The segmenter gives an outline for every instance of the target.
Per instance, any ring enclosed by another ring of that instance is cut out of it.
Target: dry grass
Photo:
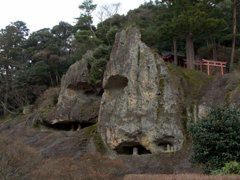
[[[210,175],[192,174],[186,174],[168,175],[146,175],[148,174],[142,175],[133,175],[129,174],[124,177],[124,180],[240,180],[240,175]]]
[[[45,108],[54,106],[55,105],[54,103],[54,99],[56,95],[58,98],[59,91],[60,93],[60,88],[58,87],[55,87],[47,89],[36,101],[35,104],[36,105],[38,109],[43,109]]]
[[[121,170],[125,169],[125,165],[119,160],[112,160],[107,157],[102,155],[99,153],[94,154],[86,154],[80,161],[76,161],[70,158],[63,158],[54,160],[50,159],[45,160],[43,164],[39,166],[33,171],[31,173],[31,178],[35,180],[92,180],[103,180],[122,179],[124,174],[121,174]]]
[[[44,180],[96,180],[103,180],[122,179],[124,175],[124,169],[126,168],[124,164],[121,160],[117,159],[110,159],[106,156],[99,153],[88,154],[84,155],[80,161],[77,161],[72,158],[67,157],[54,159],[50,158],[44,158],[36,149],[32,148],[16,138],[9,137],[4,135],[0,134],[0,180],[19,180],[23,179]]]
[[[8,180],[23,179],[23,177],[31,171],[40,164],[41,164],[42,160],[41,156],[40,155],[36,153],[35,149],[32,148],[22,143],[21,141],[4,136],[0,134],[0,179],[3,180]]]

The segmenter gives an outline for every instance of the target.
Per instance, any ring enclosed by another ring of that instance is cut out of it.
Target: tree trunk
[[[9,78],[8,80],[9,73],[8,66],[5,67],[6,71],[6,75],[5,82],[6,80],[5,84],[6,82],[5,86],[5,90],[4,101],[4,105],[3,109],[4,111],[3,112],[5,117],[8,113],[8,103],[9,89]]]
[[[173,42],[174,52],[174,64],[177,65],[178,65],[178,61],[177,52],[177,45],[176,38],[173,38]]]
[[[235,50],[236,38],[236,34],[237,14],[236,16],[237,10],[237,5],[236,0],[234,0],[233,3],[233,34],[232,49],[231,57],[230,66],[230,72],[234,71],[233,70],[233,66],[235,54]]]
[[[90,29],[93,34],[94,38],[96,38],[96,35],[93,29],[90,21],[89,22]]]
[[[189,69],[193,70],[194,68],[194,46],[192,38],[192,34],[190,32],[186,37],[186,51],[187,65],[187,69]]]
[[[217,61],[217,48],[216,41],[217,40],[213,39],[213,60],[216,61]]]

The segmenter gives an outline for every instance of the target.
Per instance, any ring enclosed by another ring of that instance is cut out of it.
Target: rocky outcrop
[[[60,93],[58,99],[58,103],[55,111],[54,116],[48,123],[53,124],[62,124],[73,123],[75,129],[78,124],[83,127],[96,123],[97,121],[98,114],[100,102],[101,97],[97,95],[97,90],[92,86],[90,81],[88,65],[85,58],[92,56],[92,52],[88,51],[81,60],[70,66],[67,72],[63,77],[61,81],[61,88]]]
[[[140,31],[135,28],[131,28],[116,35],[115,42],[111,53],[110,60],[107,65],[103,81],[104,93],[102,97],[99,115],[99,125],[98,129],[104,142],[112,149],[121,154],[130,154],[137,151],[141,154],[159,152],[170,150],[179,150],[184,142],[184,130],[181,116],[182,110],[180,104],[181,91],[171,79],[169,71],[162,59],[141,41]]]
[[[232,73],[226,74],[223,76],[219,76],[213,79],[205,89],[205,90],[199,102],[198,109],[198,114],[199,118],[206,116],[209,111],[213,107],[221,105],[235,106],[239,105],[240,99],[239,95],[240,91],[240,85],[239,87],[240,81],[240,73],[238,72],[234,72]]]

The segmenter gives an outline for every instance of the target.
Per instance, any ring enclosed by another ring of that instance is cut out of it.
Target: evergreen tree
[[[233,0],[233,33],[232,48],[231,58],[230,65],[230,72],[233,71],[233,66],[235,54],[236,39],[237,25],[237,1],[235,0]]]
[[[0,34],[0,54],[1,52],[0,60],[1,78],[3,78],[4,86],[5,86],[4,97],[4,102],[0,102],[3,107],[5,116],[8,112],[8,106],[9,92],[11,88],[11,84],[14,74],[15,70],[17,69],[20,64],[19,62],[23,61],[22,46],[24,43],[28,34],[28,30],[25,23],[21,21],[17,21],[13,23],[12,23],[4,28],[6,29],[1,29]]]
[[[188,69],[194,69],[194,62],[195,58],[194,47],[194,37],[198,36],[202,34],[211,32],[216,30],[224,20],[212,17],[211,18],[211,13],[216,5],[210,0],[200,1],[196,0],[192,1],[188,0],[170,0],[168,1],[167,2],[170,8],[174,9],[173,10],[173,17],[171,23],[171,24],[174,28],[172,29],[185,36],[186,42],[186,49],[187,65]]]
[[[92,3],[94,2],[91,0],[84,0],[84,1],[80,6],[79,4],[79,9],[83,12],[81,13],[79,18],[78,19],[77,17],[78,21],[76,25],[76,28],[82,30],[90,30],[94,38],[96,38],[96,36],[94,28],[92,24],[93,22],[92,12],[96,9],[97,5]]]

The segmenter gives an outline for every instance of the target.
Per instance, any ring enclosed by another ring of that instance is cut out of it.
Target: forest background
[[[126,15],[119,15],[118,12],[120,5],[119,3],[102,6],[98,12],[99,24],[93,26],[93,19],[92,15],[97,6],[92,0],[85,0],[79,7],[80,14],[75,25],[72,25],[67,22],[61,22],[51,29],[46,28],[30,33],[26,23],[22,21],[17,21],[10,24],[0,31],[0,117],[9,114],[17,114],[21,112],[23,107],[27,105],[33,104],[37,97],[50,86],[58,86],[61,82],[61,78],[66,72],[70,65],[79,60],[89,50],[93,50],[94,54],[92,58],[87,59],[91,75],[91,80],[93,86],[102,79],[105,68],[108,61],[116,33],[130,26],[134,26],[140,29],[142,36],[142,41],[160,54],[166,52],[174,54],[176,64],[178,55],[186,56],[188,69],[194,69],[194,61],[202,58],[228,62],[227,67],[228,72],[239,69],[240,56],[239,25],[239,18],[240,3],[234,0],[158,0],[146,2],[134,10],[130,10]]]

